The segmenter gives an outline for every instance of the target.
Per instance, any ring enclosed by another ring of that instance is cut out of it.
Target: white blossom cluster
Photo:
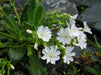
[[[79,27],[81,28],[76,27],[75,22],[75,18],[76,20],[77,15],[73,15],[75,16],[71,16],[70,21],[67,28],[61,28],[59,32],[56,34],[58,35],[57,40],[60,40],[58,41],[63,43],[63,45],[68,44],[70,44],[72,39],[74,40],[73,43],[75,45],[81,47],[81,49],[86,48],[87,44],[86,42],[87,40],[86,34],[83,32],[87,32],[91,34],[92,34],[91,29],[88,27],[86,22],[83,22],[84,26],[84,28]]]
[[[72,52],[74,48],[75,47],[69,46],[65,47],[66,45],[70,45],[72,43],[74,45],[81,47],[81,49],[82,49],[86,48],[87,44],[87,42],[86,44],[87,38],[85,32],[87,32],[91,34],[92,34],[91,29],[88,27],[86,22],[83,22],[84,26],[84,28],[79,27],[81,28],[76,27],[75,22],[76,24],[75,19],[76,19],[78,14],[75,15],[70,17],[70,22],[69,20],[68,27],[66,28],[60,28],[60,30],[57,34],[56,40],[57,39],[61,44],[62,42],[62,44],[65,48],[65,53],[63,57],[63,62],[69,64],[70,64],[70,61],[73,61],[73,56],[77,55],[76,54],[75,52]],[[57,46],[49,46],[51,47],[46,46],[45,47],[42,51],[43,57],[42,55],[41,59],[46,60],[47,60],[47,63],[51,62],[53,64],[60,59],[60,54],[61,52],[59,51]],[[42,25],[38,27],[37,34],[39,39],[41,39],[46,42],[50,42],[48,41],[51,39],[52,33],[51,31],[47,26],[45,27]],[[27,33],[31,34],[32,32],[33,31],[27,30]],[[37,47],[36,45],[35,48]]]

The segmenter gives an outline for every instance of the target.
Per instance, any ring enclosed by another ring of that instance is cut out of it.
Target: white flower
[[[78,14],[76,14],[73,16],[70,15],[70,19],[69,24],[71,25],[76,23],[75,20],[76,19],[77,19]]]
[[[68,44],[71,42],[72,37],[69,35],[68,28],[63,29],[62,27],[59,32],[56,34],[58,35],[57,40],[60,40],[58,41],[63,43],[63,45]]]
[[[40,26],[37,31],[38,37],[40,38],[44,41],[48,42],[51,37],[51,32],[49,28],[48,27]]]
[[[55,61],[59,60],[61,58],[59,57],[60,51],[57,51],[57,45],[56,47],[52,46],[50,46],[50,50],[46,45],[45,49],[42,50],[42,54],[43,52],[44,56],[40,58],[44,60],[46,59],[48,64],[50,62],[53,64],[55,64]]]
[[[68,46],[66,48],[65,54],[63,58],[64,59],[64,63],[70,64],[70,61],[73,61],[73,57],[71,57],[76,55],[76,53],[71,51],[75,48],[74,47]]]
[[[79,36],[77,36],[77,40],[75,39],[74,38],[73,45],[81,47],[81,49],[86,48],[87,45],[86,40],[86,36],[83,31],[81,31]],[[78,39],[78,43],[77,41]]]
[[[79,36],[80,32],[79,30],[75,25],[74,23],[73,25],[72,25],[69,27],[68,28],[69,33],[71,37],[75,37]]]
[[[86,48],[87,45],[86,40],[86,34],[85,36],[84,32],[81,32],[79,36],[77,37],[78,43],[81,48],[81,49]]]
[[[32,34],[32,31],[28,29],[25,31],[30,34]]]
[[[74,20],[77,19],[78,15],[79,14],[76,14],[73,16],[72,17]]]
[[[92,34],[91,29],[87,26],[87,22],[83,22],[84,26],[84,31],[89,33]]]

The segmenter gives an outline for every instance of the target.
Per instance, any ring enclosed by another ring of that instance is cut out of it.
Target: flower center
[[[72,57],[72,54],[70,52],[69,57]]]
[[[73,28],[73,32],[74,31],[77,29]]]
[[[45,34],[43,33],[41,33],[40,36],[44,37]]]
[[[53,53],[50,53],[49,56],[51,59],[53,57]]]
[[[68,38],[67,34],[66,36],[65,34],[65,38]]]
[[[67,53],[65,54],[69,57],[72,57],[72,54],[71,53]]]

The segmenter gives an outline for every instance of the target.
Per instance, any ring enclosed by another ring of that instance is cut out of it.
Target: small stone
[[[60,13],[64,12],[70,14],[70,15],[74,15],[78,13],[75,3],[73,3],[67,0],[45,0],[47,1],[43,1],[42,3],[44,6],[46,11],[51,12],[57,9],[57,7]]]
[[[101,32],[101,18],[100,21],[94,25],[94,28],[99,31]]]
[[[14,0],[15,4],[18,6],[24,7],[25,1],[26,0]]]
[[[82,21],[87,21],[88,24],[92,27],[98,22],[101,17],[101,4],[97,4],[93,6],[84,11],[78,18],[78,20],[84,22]]]
[[[74,52],[75,52],[77,57],[80,57],[81,56],[81,52],[82,50],[80,47],[76,46],[75,47],[73,51]],[[86,49],[83,49],[85,52],[88,51],[92,51],[93,52],[97,51],[96,48],[95,48],[92,46],[87,46]]]
[[[89,7],[96,4],[100,3],[101,5],[101,0],[68,0],[75,3],[78,5],[82,5],[89,6]]]

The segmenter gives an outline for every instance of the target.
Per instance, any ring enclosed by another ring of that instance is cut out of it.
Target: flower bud
[[[25,31],[30,34],[32,34],[32,31],[28,29]]]
[[[34,49],[38,50],[38,44],[36,42],[34,45]]]
[[[11,63],[10,65],[13,70],[15,69],[15,68]]]

